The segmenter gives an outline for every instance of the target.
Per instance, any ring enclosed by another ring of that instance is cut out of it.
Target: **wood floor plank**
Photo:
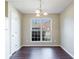
[[[10,59],[72,59],[74,58],[70,58],[72,57],[68,55],[64,50],[59,47],[22,47],[21,49],[16,52],[16,53],[12,55]]]

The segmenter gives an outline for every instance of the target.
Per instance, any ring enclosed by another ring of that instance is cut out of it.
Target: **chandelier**
[[[47,16],[48,14],[48,13],[43,11],[42,8],[42,0],[39,0],[40,4],[38,5],[40,6],[39,9],[38,8],[35,12],[37,17],[41,16],[42,15]]]

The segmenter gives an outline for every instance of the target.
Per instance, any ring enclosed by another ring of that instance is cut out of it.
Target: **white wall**
[[[18,13],[18,10],[13,7],[13,6],[9,4],[10,5],[9,8],[10,11],[9,12],[10,25],[11,30],[10,31],[11,39],[10,37],[11,41],[11,48],[10,46],[11,50],[11,55],[13,53],[21,47],[21,15],[19,11]]]
[[[10,59],[9,58],[11,55],[13,53],[21,47],[21,14],[17,11],[19,10],[16,10],[9,2],[9,5],[6,1],[7,5],[6,7],[5,5],[6,9],[5,7],[6,12],[5,10],[6,15],[4,16],[6,16],[5,20],[7,21],[5,23],[6,27],[6,59]]]
[[[10,31],[10,19],[8,17],[8,2],[6,0],[5,5],[5,39],[6,37],[5,42],[5,48],[6,48],[5,52],[6,50],[5,55],[6,55],[6,59],[9,59],[10,53],[10,33],[9,35]]]
[[[61,36],[61,46],[72,56],[74,56],[74,4],[72,2],[60,15],[60,26],[61,30],[60,28],[61,32],[60,30]]]
[[[22,24],[22,46],[50,46],[59,45],[60,41],[59,32],[59,15],[57,14],[53,14],[49,15],[46,17],[42,16],[42,18],[51,18],[52,20],[52,32],[53,36],[52,34],[53,40],[52,38],[53,42],[45,42],[47,43],[41,42],[34,42],[36,43],[30,42],[31,37],[30,39],[30,21],[32,18],[36,18],[35,15],[31,14],[26,14],[28,15],[24,15],[22,21],[21,20]]]

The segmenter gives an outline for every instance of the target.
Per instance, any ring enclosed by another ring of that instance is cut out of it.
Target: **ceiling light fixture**
[[[40,13],[40,10],[36,10],[35,13]]]
[[[44,12],[43,15],[47,16],[49,14],[46,12]]]
[[[38,17],[41,15],[38,13],[35,15]]]
[[[49,14],[47,12],[43,12],[42,7],[42,0],[40,0],[40,2],[39,7],[40,5],[39,10],[38,8],[35,12],[37,17],[41,16],[42,15],[47,16]]]

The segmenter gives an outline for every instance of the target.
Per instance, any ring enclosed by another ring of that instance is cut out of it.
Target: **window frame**
[[[50,18],[34,18],[30,19],[30,42],[52,42],[53,41],[52,36],[53,38],[52,34],[52,19]],[[42,38],[42,27],[41,30],[41,36],[40,34],[41,38],[40,41],[32,41],[32,20],[35,19],[49,19],[51,21],[50,25],[51,29],[51,37],[50,41],[43,41]]]

